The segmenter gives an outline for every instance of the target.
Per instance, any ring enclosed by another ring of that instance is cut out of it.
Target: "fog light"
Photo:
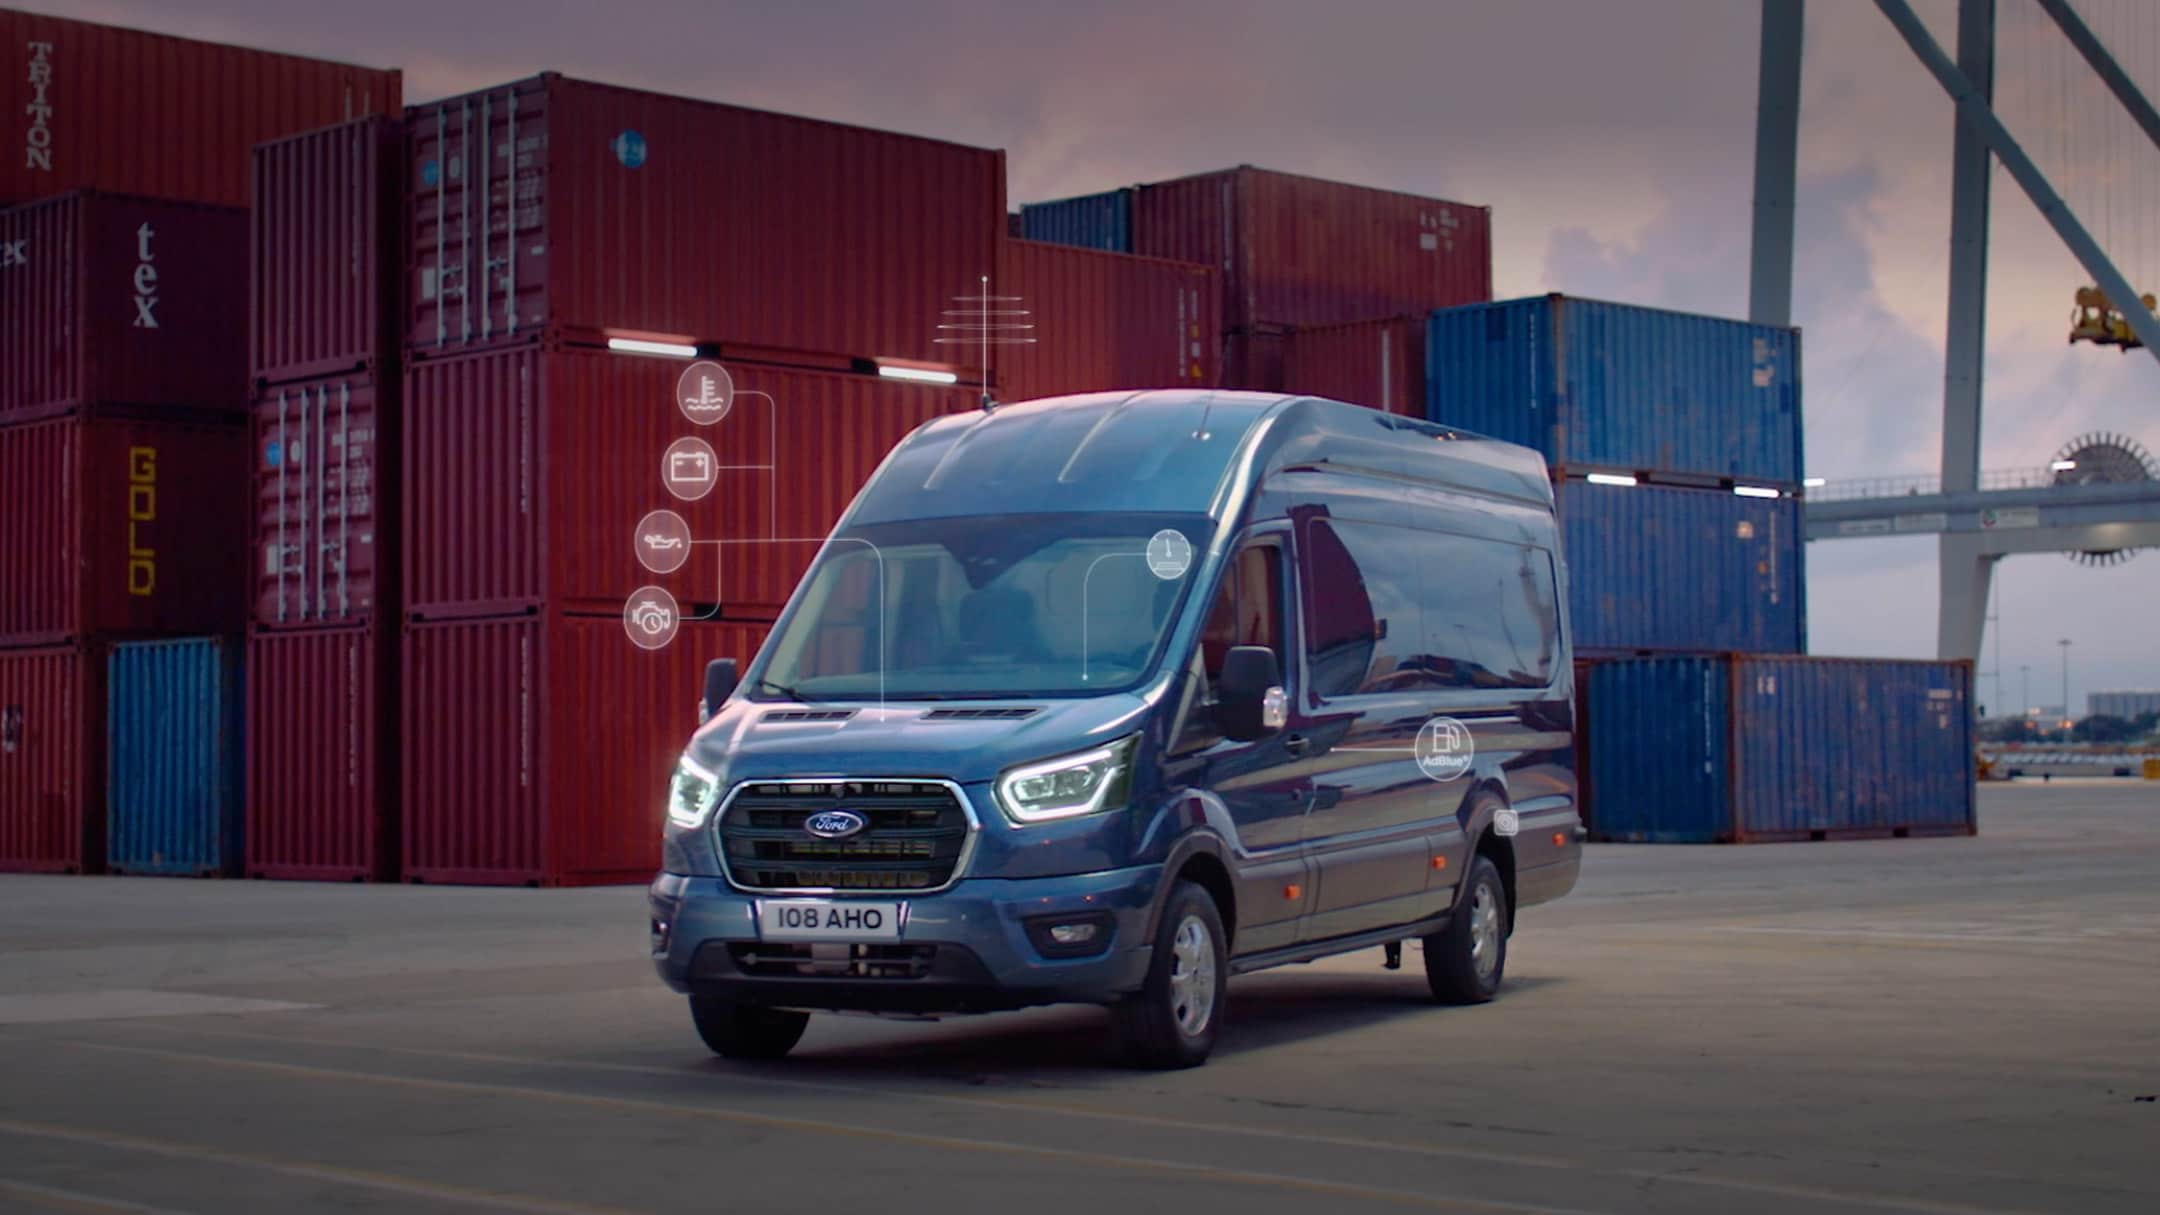
[[[651,951],[656,954],[665,953],[668,947],[670,928],[669,922],[655,918],[650,921],[650,939]]]
[[[1030,940],[1038,953],[1047,958],[1072,958],[1098,955],[1110,948],[1115,922],[1107,912],[1082,912],[1031,918],[1025,925]]]

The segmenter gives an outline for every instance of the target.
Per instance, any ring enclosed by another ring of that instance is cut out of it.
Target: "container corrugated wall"
[[[1766,841],[1972,832],[1976,827],[1970,663],[1791,657],[1676,656],[1599,662],[1590,668],[1590,744],[1595,833],[1600,838],[1647,842]]]
[[[1427,355],[1429,418],[1539,449],[1552,464],[1575,471],[1612,470],[1648,476],[1796,487],[1802,479],[1800,342],[1797,330],[1627,305],[1552,296],[1434,312],[1430,320]]]
[[[236,427],[104,416],[56,419],[0,428],[0,589],[0,646],[39,645],[109,636],[207,635],[237,632],[245,611],[247,437]]]
[[[240,712],[236,646],[218,637],[114,645],[108,658],[106,815],[108,871],[121,873],[220,876],[236,872],[241,860]]]
[[[103,858],[102,830],[86,819],[85,806],[96,797],[102,768],[88,758],[101,751],[102,706],[92,665],[80,647],[0,651],[0,872],[81,872]]]
[[[245,410],[247,285],[239,269],[246,264],[247,218],[240,210],[92,192],[79,192],[0,212],[0,240],[11,262],[0,275],[0,423],[25,421],[91,406],[169,407],[231,414]]]
[[[737,397],[725,419],[711,426],[692,425],[674,404],[677,381],[688,363],[581,351],[545,352],[530,347],[416,364],[407,372],[405,604],[416,619],[483,618],[539,609],[615,612],[637,587],[658,582],[691,611],[722,604],[730,617],[768,612],[785,600],[839,515],[895,443],[931,417],[975,408],[975,392],[864,376],[732,365]],[[682,516],[698,543],[689,562],[663,578],[650,574],[637,559],[637,526],[647,513],[664,508]],[[672,497],[661,476],[668,447],[686,435],[709,443],[721,471],[713,491],[693,502]]]
[[[1282,389],[1288,392],[1319,396],[1366,406],[1409,417],[1424,418],[1425,366],[1425,317],[1420,315],[1293,330],[1287,336],[1283,354]]]
[[[668,648],[653,653],[633,646],[616,617],[550,616],[419,624],[407,633],[404,658],[403,873],[409,881],[503,885],[570,885],[648,881],[660,864],[660,818],[669,776],[696,723],[703,664],[714,657],[751,658],[769,626],[751,623],[686,623]]]
[[[254,151],[250,248],[252,288],[249,367],[256,382],[279,383],[340,373],[377,370],[403,338],[397,291],[403,281],[403,129],[394,117],[376,116],[267,143]]]
[[[0,44],[9,48],[9,68],[0,74],[0,112],[9,116],[0,157],[0,204],[87,187],[239,206],[247,206],[249,151],[260,142],[371,113],[396,113],[402,105],[400,72],[372,69],[12,10],[0,10]]]
[[[256,404],[253,435],[253,619],[260,628],[314,628],[364,622],[381,610],[396,611],[396,484],[385,463],[397,453],[385,430],[395,403],[383,400],[375,378],[357,374],[266,388]]]
[[[582,340],[636,335],[719,341],[762,350],[945,361],[938,327],[956,297],[979,295],[1006,223],[1002,152],[548,76],[413,108],[409,113],[412,281],[409,338],[416,353],[510,343],[544,333]]]
[[[1098,390],[1213,387],[1220,383],[1219,291],[1214,271],[1194,265],[1031,241],[1004,241],[996,294],[1018,298],[1006,307],[1026,310],[1032,343],[990,345],[1000,398],[1007,401]]]
[[[305,632],[260,633],[248,639],[245,672],[247,692],[246,871],[251,877],[347,881],[389,878],[395,866],[394,760],[397,735],[394,708],[395,648],[367,627]]]
[[[1133,188],[1126,188],[1090,195],[1021,206],[1021,235],[1030,240],[1110,252],[1128,253],[1133,251],[1132,216]]]
[[[1725,490],[1646,485],[1604,486],[1569,479],[1555,489],[1569,576],[1570,625],[1576,652],[1677,651],[1735,651],[1794,653],[1806,650],[1803,518],[1799,499],[1742,497]]]
[[[1214,266],[1224,274],[1224,325],[1233,331],[1266,326],[1317,326],[1425,311],[1491,299],[1490,209],[1247,167],[1139,187],[1133,202],[1133,252]]]

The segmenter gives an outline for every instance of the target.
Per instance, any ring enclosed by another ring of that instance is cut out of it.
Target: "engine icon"
[[[632,594],[626,603],[624,611],[624,627],[631,641],[642,649],[657,650],[669,645],[679,628],[680,615],[677,603],[664,588],[647,586]]]

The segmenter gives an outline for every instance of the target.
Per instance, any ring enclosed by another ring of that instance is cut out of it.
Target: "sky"
[[[706,0],[620,0],[608,5],[520,0],[14,0],[69,16],[403,69],[409,102],[502,82],[542,69],[1006,149],[1015,204],[1247,163],[1492,206],[1498,294],[1572,293],[1740,317],[1746,308],[1759,7],[1753,0],[1060,0],[803,0],[787,5]],[[1809,7],[1803,96],[1795,318],[1804,331],[1807,471],[1833,479],[1938,471],[1953,107],[1868,0],[1815,0]],[[2160,448],[2160,360],[2065,342],[2074,289],[2089,280],[2005,172],[1995,172],[1982,467],[2042,466],[2076,435],[2105,430]],[[2143,288],[2160,282],[2160,160],[2030,0],[2001,0],[1997,108],[2125,272]],[[1980,663],[1983,704],[2060,703],[2065,637],[2073,709],[2091,688],[2160,687],[2160,637],[2137,604],[2160,605],[2160,551],[2097,570],[2052,553],[2009,558],[1998,567],[1996,615]],[[1934,539],[1821,541],[1808,548],[1811,651],[1828,654],[1933,657],[1937,616]],[[2160,5],[2147,0],[2076,0],[2151,96],[2160,96]],[[1954,46],[1955,0],[1913,0],[1940,42]]]

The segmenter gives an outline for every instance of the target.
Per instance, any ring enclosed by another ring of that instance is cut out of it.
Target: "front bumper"
[[[1148,969],[1154,909],[1163,874],[1158,865],[1087,874],[1033,879],[967,879],[940,893],[911,898],[900,944],[913,948],[920,960],[907,978],[791,973],[797,968],[762,966],[753,974],[740,946],[760,944],[756,904],[770,897],[736,891],[725,879],[663,873],[650,886],[653,960],[660,978],[680,993],[721,997],[747,1004],[822,1010],[923,1013],[992,1011],[1063,1002],[1105,1003],[1140,986]],[[1111,938],[1103,952],[1080,958],[1046,956],[1031,939],[1026,922],[1039,916],[1076,916],[1090,913],[1107,916]]]

